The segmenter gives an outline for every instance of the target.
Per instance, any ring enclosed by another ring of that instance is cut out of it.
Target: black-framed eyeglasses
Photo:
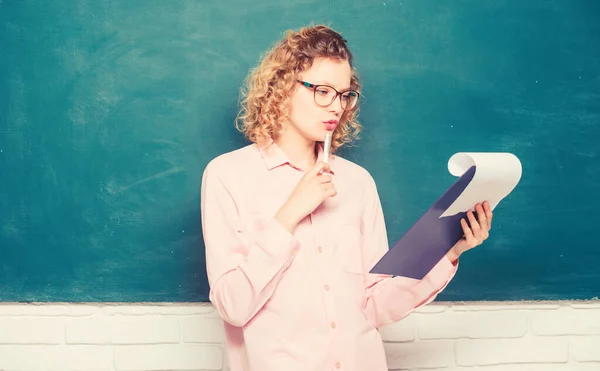
[[[356,106],[360,93],[354,90],[346,90],[342,92],[338,92],[335,88],[327,85],[317,85],[304,81],[296,80],[304,86],[314,91],[314,100],[316,104],[322,107],[326,107],[333,103],[338,96],[340,97],[341,106],[343,110],[351,110]]]

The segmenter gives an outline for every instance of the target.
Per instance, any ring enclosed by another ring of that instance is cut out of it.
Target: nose
[[[341,95],[338,94],[334,100],[328,107],[329,112],[331,112],[335,114],[336,116],[340,116],[343,110],[341,104],[342,106],[341,99]]]

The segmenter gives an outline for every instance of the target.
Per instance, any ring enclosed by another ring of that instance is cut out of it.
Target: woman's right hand
[[[312,169],[305,173],[284,205],[280,209],[274,217],[292,234],[298,223],[307,215],[314,211],[325,199],[335,196],[337,193],[332,181],[332,176],[328,173],[330,169],[329,165],[319,160]]]

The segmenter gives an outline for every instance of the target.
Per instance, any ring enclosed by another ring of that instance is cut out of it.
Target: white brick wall
[[[0,371],[27,370],[67,371],[72,370],[132,371],[161,370],[228,371],[221,320],[209,304],[113,304],[0,304]],[[390,370],[456,371],[460,370],[509,371],[600,371],[600,301],[591,302],[507,303],[433,303],[398,323],[382,329]]]

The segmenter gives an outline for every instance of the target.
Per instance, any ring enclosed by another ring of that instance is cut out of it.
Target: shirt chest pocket
[[[332,233],[335,237],[335,261],[338,268],[340,282],[342,283],[338,289],[339,298],[345,303],[354,304],[362,308],[365,298],[365,291],[363,271],[362,251],[363,245],[360,221],[355,222],[351,221],[337,225],[336,233]]]
[[[362,275],[363,273],[362,254],[362,236],[359,220],[352,220],[337,224],[335,228],[336,232],[331,234],[334,236],[335,253],[340,266],[343,273],[357,274]]]

